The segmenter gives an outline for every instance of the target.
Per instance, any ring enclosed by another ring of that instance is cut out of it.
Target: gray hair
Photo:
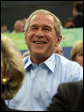
[[[24,30],[26,33],[29,28],[31,18],[36,14],[40,14],[38,13],[50,15],[54,18],[55,24],[55,30],[57,34],[58,37],[62,32],[63,28],[61,22],[58,17],[57,17],[52,13],[49,11],[43,9],[39,9],[39,10],[34,11],[28,18],[26,21],[24,29]]]

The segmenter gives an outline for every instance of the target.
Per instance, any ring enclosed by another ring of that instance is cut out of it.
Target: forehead
[[[21,22],[19,22],[14,25],[16,26],[23,26],[23,23]]]
[[[48,25],[46,24],[50,25],[54,25],[54,19],[51,15],[47,14],[36,14],[31,18],[30,23],[30,25],[37,24],[45,24]]]
[[[82,50],[77,53],[79,54],[83,54],[83,50]]]

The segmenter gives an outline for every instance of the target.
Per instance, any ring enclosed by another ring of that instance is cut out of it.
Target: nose
[[[35,36],[39,38],[43,37],[44,35],[43,30],[42,32],[42,28],[39,28],[36,33]]]

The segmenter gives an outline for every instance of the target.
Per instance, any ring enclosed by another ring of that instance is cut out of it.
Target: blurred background
[[[61,42],[61,46],[63,49],[63,54],[66,58],[70,59],[71,58],[70,54],[72,46],[74,45],[76,41],[81,40],[83,40],[83,1],[1,1],[1,33],[2,33],[11,38],[14,40],[17,46],[21,51],[22,54],[28,49],[25,43],[24,38],[24,25],[26,20],[31,13],[36,10],[41,9],[45,9],[50,11],[56,15],[61,21],[64,29],[62,34],[63,38]],[[73,11],[74,7],[74,4],[77,2],[81,2],[81,4],[75,6],[79,12]],[[75,17],[76,18],[78,22],[76,26],[73,25],[73,21]],[[81,16],[81,20],[77,19],[80,18],[75,16]],[[74,13],[76,12],[76,14]]]
[[[73,7],[73,5],[74,1],[1,1],[1,23],[3,24],[7,24],[9,30],[12,31],[14,27],[14,22],[19,19],[27,18],[30,14],[31,13],[35,10],[42,8],[42,9],[46,9],[54,13],[60,20],[61,20],[63,27],[67,19],[68,18],[73,16],[73,11],[72,13]]]

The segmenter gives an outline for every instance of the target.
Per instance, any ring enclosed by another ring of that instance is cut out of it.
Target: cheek
[[[83,57],[80,57],[80,62],[83,63]]]
[[[32,33],[30,32],[29,31],[26,35],[26,44],[29,45],[31,41],[32,37]]]
[[[30,32],[29,31],[27,38],[27,43],[30,44],[31,44],[32,38],[33,38],[35,34]]]
[[[57,40],[55,36],[52,40],[52,43],[54,47],[57,47]]]
[[[47,34],[46,37],[50,37],[48,39],[51,43],[55,44],[57,41],[57,39],[55,33],[49,33],[51,34]]]
[[[33,36],[34,38],[34,34],[33,33],[29,33],[27,39],[27,43],[26,43],[28,47],[28,48],[31,52],[33,48],[34,50],[35,46],[33,46],[32,41]]]

